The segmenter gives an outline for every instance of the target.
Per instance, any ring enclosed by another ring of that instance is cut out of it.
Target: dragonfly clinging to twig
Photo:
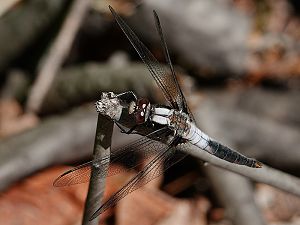
[[[126,162],[129,168],[134,168],[139,164],[134,153],[138,152],[146,158],[152,157],[150,162],[134,177],[101,206],[92,216],[91,219],[96,217],[107,209],[113,206],[120,200],[130,193],[162,174],[168,168],[184,158],[187,152],[181,150],[187,149],[189,145],[193,145],[219,158],[229,162],[250,167],[257,168],[261,167],[261,163],[254,159],[245,156],[216,141],[204,133],[197,127],[192,114],[188,106],[175,74],[157,12],[153,11],[156,26],[161,42],[166,60],[170,71],[168,72],[160,64],[131,29],[115,11],[111,6],[110,9],[117,23],[125,34],[135,49],[166,98],[168,105],[166,106],[151,104],[149,100],[145,98],[137,98],[133,92],[126,92],[110,97],[128,101],[130,106],[129,113],[133,115],[135,119],[135,126],[125,133],[131,133],[139,126],[153,126],[158,128],[153,132],[122,148],[116,154],[112,153],[111,158],[111,163]],[[74,168],[58,177],[54,183],[55,186],[62,186],[80,183],[88,181],[90,177],[91,166],[109,164],[108,159],[98,158]],[[123,169],[113,169],[110,166],[107,176],[111,176],[123,171]],[[99,113],[103,112],[102,105],[104,100],[100,100],[95,104]],[[100,176],[105,176],[106,171],[100,171]],[[159,167],[163,162],[165,166],[163,170]],[[168,140],[163,143],[158,140],[160,139]]]

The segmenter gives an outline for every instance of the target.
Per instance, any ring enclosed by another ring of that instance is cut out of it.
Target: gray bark
[[[0,20],[0,53],[0,72],[13,60],[27,47],[34,42],[37,38],[47,27],[58,16],[61,11],[66,5],[67,1],[65,0],[30,0],[26,1],[23,1],[14,9],[9,12],[3,17]]]
[[[208,71],[212,71],[215,75],[238,74],[245,70],[245,62],[248,53],[246,47],[247,41],[251,27],[249,18],[236,10],[228,2],[213,0],[203,0],[199,1],[195,0],[182,1],[178,0],[167,0],[163,1],[157,0],[146,0],[134,16],[130,21],[134,29],[138,30],[140,35],[145,39],[158,40],[158,36],[155,27],[152,12],[154,8],[159,15],[167,41],[171,53],[176,53],[179,59],[183,61],[187,64],[197,68],[204,68]]]
[[[220,202],[225,208],[226,212],[225,216],[232,220],[233,225],[262,225],[266,224],[264,221],[260,211],[258,207],[255,202],[254,196],[254,192],[252,184],[247,178],[213,166],[209,166],[204,169],[210,180],[215,191],[217,197]]]

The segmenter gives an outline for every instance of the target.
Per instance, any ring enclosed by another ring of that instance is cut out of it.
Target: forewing
[[[153,12],[155,20],[156,28],[158,32],[164,52],[165,58],[169,66],[171,73],[167,75],[171,76],[170,77],[168,80],[168,81],[173,82],[174,86],[173,88],[177,89],[176,90],[172,92],[173,98],[177,103],[179,107],[179,109],[186,113],[190,115],[191,119],[194,121],[193,115],[192,114],[188,106],[185,98],[176,77],[175,71],[173,67],[167,46],[167,44],[165,40],[159,18],[155,10]]]
[[[186,155],[185,153],[178,151],[174,145],[176,141],[176,137],[171,144],[165,148],[160,150],[162,151],[156,155],[141,171],[124,186],[117,192],[107,201],[95,212],[91,218],[91,220],[95,218],[109,208],[113,206],[120,200],[128,194],[132,192],[151,181],[159,176],[166,170],[179,161],[183,159]],[[161,168],[162,163],[164,163],[164,169]]]
[[[140,57],[145,64],[158,85],[162,90],[165,97],[172,107],[179,110],[182,109],[182,96],[179,88],[178,90],[176,77],[171,73],[167,73],[165,70],[147,48],[139,39],[136,35],[131,29],[123,20],[114,10],[110,5],[109,7],[116,21],[137,52]]]
[[[97,176],[105,178],[105,176],[112,176],[122,172],[127,171],[136,167],[142,163],[139,159],[141,158],[146,159],[151,157],[154,155],[167,145],[157,141],[150,139],[159,136],[166,135],[168,132],[167,128],[162,128],[147,135],[140,138],[134,142],[127,145],[111,153],[110,157],[98,158],[78,166],[66,172],[61,175],[54,181],[53,185],[57,187],[66,186],[88,182],[90,178],[91,174],[91,169],[93,165],[102,168],[99,170],[97,170],[99,174]],[[106,169],[110,161],[113,164],[126,164],[126,168],[124,167],[116,167],[110,166],[107,173],[105,167]]]

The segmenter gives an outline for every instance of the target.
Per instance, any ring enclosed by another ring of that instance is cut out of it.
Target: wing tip
[[[54,180],[52,184],[54,188],[55,187],[62,187],[62,186],[59,180],[60,180],[61,176],[60,176]]]

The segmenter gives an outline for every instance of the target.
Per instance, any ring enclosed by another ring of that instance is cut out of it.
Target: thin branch
[[[207,166],[205,169],[206,173],[211,181],[212,185],[219,200],[224,207],[225,207],[226,213],[235,225],[250,225],[254,224],[259,225],[264,225],[265,223],[261,214],[260,210],[255,202],[254,195],[254,191],[250,181],[244,177],[230,172],[213,166]],[[243,191],[236,191],[241,190]]]
[[[244,166],[237,165],[220,159],[210,154],[195,147],[190,149],[189,153],[194,156],[214,166],[225,169],[232,172],[236,173],[249,178],[255,181],[267,184],[278,188],[284,191],[300,196],[300,179],[296,177],[286,173],[265,165],[261,168],[252,168]]]
[[[109,160],[107,164],[99,166],[100,165],[93,165],[91,175],[87,197],[84,212],[82,224],[85,225],[89,224],[90,225],[95,225],[99,223],[99,217],[95,218],[94,220],[90,221],[91,216],[97,209],[100,205],[103,197],[105,185],[105,177],[99,177],[100,171],[108,171]],[[110,155],[111,140],[113,129],[114,122],[111,120],[105,117],[98,113],[98,117],[96,133],[94,145],[93,158],[102,158],[106,157]]]
[[[57,164],[68,163],[84,159],[91,156],[91,150],[93,147],[93,136],[95,133],[96,128],[95,119],[97,115],[93,107],[88,107],[84,106],[63,115],[50,117],[42,121],[38,126],[6,139],[0,140],[0,191],[4,190],[12,184],[33,173],[44,168]]]
[[[25,49],[29,48],[36,41],[40,38],[42,33],[53,23],[53,21],[59,17],[67,6],[67,0],[32,0],[28,1],[22,0],[21,4],[18,4],[5,14],[7,15],[1,17],[0,24],[0,53],[0,70],[1,72],[9,66],[12,61],[19,57],[24,53]],[[6,1],[1,1],[0,5],[4,4],[10,1],[4,0]]]
[[[26,110],[30,112],[38,112],[45,96],[50,88],[55,76],[63,63],[70,49],[76,34],[84,17],[86,13],[89,8],[91,0],[75,0],[65,21],[59,33],[50,49],[50,52],[46,55],[41,67],[38,73],[37,79],[31,90],[26,107]]]
[[[0,17],[4,15],[6,13],[15,5],[19,2],[21,1],[19,0],[8,0],[4,1],[1,1],[0,6]]]

